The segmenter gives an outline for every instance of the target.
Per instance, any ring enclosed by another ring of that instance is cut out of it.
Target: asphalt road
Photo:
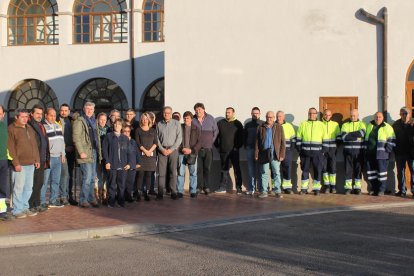
[[[356,211],[276,219],[267,221],[246,223],[182,232],[142,236],[135,236],[83,242],[4,249],[0,249],[0,275],[7,275],[414,275],[414,207],[406,207],[382,210]]]

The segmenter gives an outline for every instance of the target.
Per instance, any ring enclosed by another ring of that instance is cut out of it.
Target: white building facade
[[[164,102],[151,89],[163,93],[164,87],[164,34],[163,30],[164,16],[164,0],[8,0],[0,1],[0,76],[0,101],[10,112],[11,117],[15,108],[30,108],[37,103],[47,106],[58,107],[61,103],[66,103],[78,110],[86,100],[96,101],[98,110],[105,111],[115,108],[122,110],[133,107],[138,110],[143,109],[145,94],[154,96],[154,101],[159,100],[159,105]]]
[[[361,118],[367,121],[374,112],[382,109],[382,25],[373,23],[360,13],[361,8],[382,18],[383,6],[388,9],[388,104],[389,120],[398,120],[399,108],[407,104],[411,107],[411,91],[406,90],[408,73],[414,58],[414,40],[410,38],[414,31],[409,19],[414,8],[414,2],[406,0],[362,0],[354,1],[332,0],[282,0],[278,1],[220,0],[178,0],[166,2],[166,25],[165,30],[168,35],[166,42],[166,102],[180,110],[190,109],[193,102],[204,102],[207,111],[216,116],[223,116],[226,106],[233,106],[242,122],[249,117],[252,106],[257,106],[264,110],[284,110],[295,126],[306,119],[308,107],[315,107],[322,111],[327,105],[335,109],[335,97],[347,97],[344,104],[351,102],[360,110]]]

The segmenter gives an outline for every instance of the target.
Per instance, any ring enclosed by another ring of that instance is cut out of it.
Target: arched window
[[[164,82],[164,78],[160,78],[151,83],[146,89],[144,93],[143,99],[142,110],[144,112],[151,111],[157,114],[161,112],[164,106],[165,100]]]
[[[21,82],[12,92],[8,103],[9,117],[10,118],[14,117],[14,111],[17,109],[26,109],[30,110],[34,105],[38,104],[45,108],[52,107],[58,110],[59,106],[58,100],[53,90],[45,83],[39,80],[33,79],[29,79]]]
[[[8,9],[8,45],[25,45],[48,44],[59,44],[58,35],[58,15],[57,17],[58,8],[56,0],[11,0]]]
[[[413,60],[409,67],[406,76],[406,96],[405,94],[406,102],[406,107],[411,110],[411,115],[414,116],[414,62]]]
[[[82,110],[85,103],[89,101],[95,103],[95,113],[103,112],[108,113],[113,109],[117,109],[121,111],[124,111],[128,109],[128,102],[124,93],[120,86],[111,80],[104,78],[96,78],[98,79],[93,79],[86,82],[81,86],[76,95],[74,102],[74,109],[78,111]]]
[[[164,34],[163,30],[164,20],[164,0],[144,0],[143,7],[143,42],[160,42],[164,41]]]
[[[128,27],[127,20],[128,16],[126,10],[127,9],[126,0],[75,0],[73,8],[74,13],[73,22],[74,43],[96,43],[127,42],[127,37]]]

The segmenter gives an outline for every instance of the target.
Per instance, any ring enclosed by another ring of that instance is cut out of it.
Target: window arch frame
[[[8,112],[8,118],[9,120],[13,118],[15,114],[13,114],[16,109],[26,109],[30,110],[34,104],[30,104],[35,100],[35,104],[39,104],[45,108],[52,107],[58,110],[59,106],[59,102],[55,92],[47,83],[37,79],[26,79],[21,81],[11,90],[10,95],[7,106]],[[29,86],[27,90],[25,86]]]
[[[165,42],[164,29],[164,0],[143,0],[142,11],[142,42]],[[154,23],[159,23],[159,28],[154,28]],[[155,20],[154,17],[158,15],[160,20]],[[149,34],[149,40],[145,36]],[[146,8],[150,5],[151,9]],[[154,40],[154,34],[157,37]],[[153,8],[158,6],[161,8]],[[149,21],[146,17],[150,17]],[[147,25],[149,27],[147,30]]]
[[[125,111],[129,108],[128,101],[124,91],[119,84],[112,80],[104,77],[95,77],[97,78],[92,78],[85,81],[80,85],[74,94],[73,103],[73,111],[82,111],[83,106],[86,102],[91,101],[95,103],[95,114],[97,114],[102,111],[102,112],[109,113],[110,110],[115,109],[121,111]],[[117,90],[113,93],[108,93],[108,95],[112,95],[112,99],[109,99],[109,96],[103,97],[99,97],[99,92],[106,92],[109,90],[102,90],[102,88],[106,88],[111,85],[117,85]],[[103,98],[107,100],[108,104],[108,108],[102,108],[99,102],[95,99],[103,99]],[[106,86],[101,86],[97,84],[97,80],[102,80],[106,82]],[[96,85],[91,89],[86,88],[93,83],[94,81]],[[88,96],[96,91],[98,95],[94,95],[92,98]],[[114,96],[119,99],[116,101],[114,100]],[[113,103],[120,103],[119,106]]]
[[[88,0],[75,0],[73,4],[72,30],[73,36],[73,44],[93,44],[116,43],[128,43],[128,23],[127,0],[89,0],[91,3],[90,7],[84,3]],[[92,10],[95,6],[102,3],[107,5],[112,11],[95,12]],[[98,24],[94,24],[97,18],[99,23],[99,39],[95,39],[95,28]],[[106,28],[108,25],[110,30],[109,35],[109,39],[105,39]],[[121,35],[119,41],[116,40],[117,34]],[[121,26],[115,29],[116,24]],[[117,23],[118,16],[121,21]],[[85,11],[85,9],[89,9],[89,11]],[[109,15],[110,20],[107,19]],[[122,31],[117,32],[118,29]]]
[[[156,79],[149,84],[144,91],[142,98],[142,103],[141,107],[142,112],[150,112],[148,111],[154,112],[154,113],[159,115],[165,105],[165,77],[161,77],[157,79]],[[149,97],[149,93],[151,92],[152,88],[156,89],[160,95],[160,100],[158,105],[156,104],[152,105],[148,103],[154,102],[157,102],[154,100],[150,100],[148,99],[156,98],[156,96],[152,97]],[[163,82],[162,87],[162,89],[158,89],[157,84],[161,82]]]
[[[58,5],[56,0],[46,0],[42,3],[40,3],[36,0],[11,0],[8,5],[7,18],[7,45],[10,46],[39,45],[58,45],[59,43]],[[43,13],[28,13],[28,10],[34,6],[38,6],[43,9]],[[33,28],[33,37],[30,36],[29,28]],[[39,39],[38,35],[43,36],[42,40]],[[51,16],[51,22],[47,21]],[[49,37],[53,37],[50,40]]]

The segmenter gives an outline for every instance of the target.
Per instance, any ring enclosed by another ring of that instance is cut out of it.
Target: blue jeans
[[[262,192],[261,190],[262,186],[260,182],[261,182],[261,177],[257,178],[258,173],[259,165],[255,159],[255,149],[251,148],[246,148],[246,154],[248,169],[249,178],[248,185],[248,191],[252,192],[255,191],[256,185],[256,180],[259,182],[257,186],[258,186],[259,191]]]
[[[61,164],[61,168],[60,185],[59,183],[61,198],[67,198],[68,196],[69,178],[69,174],[68,163],[66,159],[66,162]]]
[[[409,171],[410,169],[411,183],[411,190],[413,193],[414,189],[414,176],[413,172],[414,168],[414,162],[412,158],[408,155],[397,155],[395,156],[396,160],[397,173],[398,187],[398,191],[403,192],[401,193],[406,193],[406,179],[405,175],[406,169],[406,165],[408,162]]]
[[[12,182],[14,183],[13,194],[13,215],[21,213],[29,208],[29,199],[32,193],[33,180],[34,176],[34,169],[35,169],[34,165],[29,165],[20,167],[22,168],[21,172],[12,171]]]
[[[186,162],[187,161],[185,155],[181,154],[179,156],[179,160],[178,167],[179,165],[178,173],[177,192],[180,193],[184,193],[184,189],[185,169],[187,165]],[[189,187],[190,189],[190,193],[196,193],[197,185],[197,160],[196,163],[192,165],[188,165],[188,167],[190,175],[190,183]]]
[[[80,164],[80,167],[82,175],[82,184],[80,196],[80,203],[89,202],[93,202],[95,201],[94,190],[94,186],[96,175],[96,152],[94,149],[92,152],[92,156],[93,162],[89,163]]]
[[[49,178],[50,180],[50,190],[49,203],[54,204],[58,199],[59,191],[60,187],[61,167],[62,166],[61,159],[60,157],[50,157],[50,168],[45,170],[44,175],[44,182],[41,191],[41,204],[46,203],[46,194],[49,182]]]
[[[269,163],[270,165],[271,172],[274,177],[274,186],[273,190],[276,194],[281,193],[281,186],[280,165],[280,161],[274,160],[272,162],[263,164],[260,165],[260,169],[262,186],[262,192],[267,192],[269,183],[268,177],[268,173]]]

